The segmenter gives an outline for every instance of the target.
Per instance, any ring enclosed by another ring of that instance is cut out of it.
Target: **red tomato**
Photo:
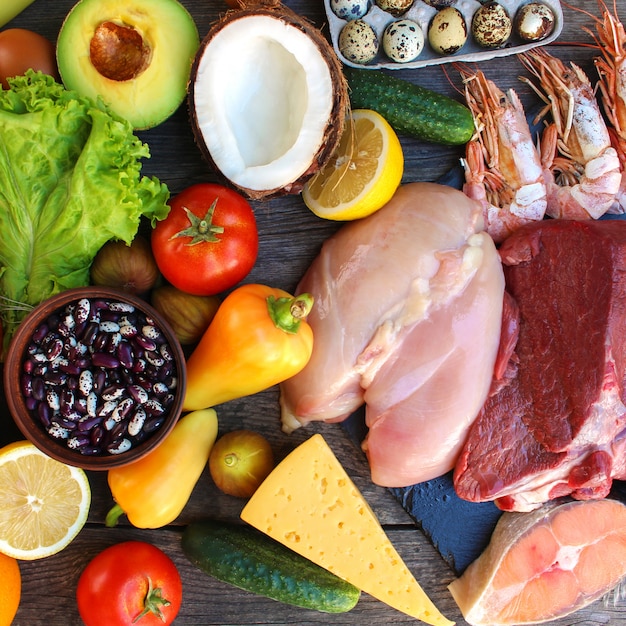
[[[107,548],[94,557],[83,571],[79,579],[76,593],[79,613],[86,626],[166,626],[172,623],[179,611],[182,599],[182,582],[178,571],[172,560],[156,546],[142,541],[127,541]]]
[[[203,183],[189,187],[170,200],[170,212],[167,218],[157,223],[152,233],[152,246],[154,257],[163,276],[178,289],[194,295],[207,296],[215,295],[232,287],[248,275],[256,261],[258,250],[258,234],[254,212],[245,198],[233,190],[217,184]]]

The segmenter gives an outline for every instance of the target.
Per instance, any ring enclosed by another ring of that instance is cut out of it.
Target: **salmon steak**
[[[506,512],[500,517],[487,548],[462,574],[449,585],[449,589],[468,623],[474,626],[522,625],[539,623],[564,617],[588,605],[615,587],[626,574],[626,506],[615,499],[579,501],[553,501],[529,513]]]

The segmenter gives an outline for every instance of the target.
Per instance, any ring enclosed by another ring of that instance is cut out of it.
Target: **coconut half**
[[[326,163],[337,145],[343,130],[349,99],[340,63],[334,51],[318,29],[282,5],[270,7],[247,8],[229,12],[212,27],[200,46],[192,71],[189,92],[190,117],[196,141],[207,160],[234,186],[253,199],[300,192],[305,182]]]

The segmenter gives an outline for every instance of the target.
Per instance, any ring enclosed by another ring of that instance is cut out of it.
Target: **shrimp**
[[[480,71],[472,73],[460,68],[464,80],[466,100],[473,114],[477,131],[475,136],[467,144],[465,158],[461,160],[465,174],[464,193],[482,204],[485,229],[498,244],[524,223],[544,219],[547,202],[546,191],[539,154],[535,145],[521,101],[513,90],[504,93]]]
[[[552,112],[552,122],[546,126],[539,140],[541,158],[548,192],[548,202],[546,213],[549,217],[572,219],[597,219],[607,212],[616,202],[621,180],[621,167],[616,149],[612,146],[610,135],[589,79],[582,69],[572,62],[568,67],[560,60],[543,49],[534,49],[518,55],[523,64],[537,80],[538,84],[525,77],[520,78],[529,85],[546,104],[540,116]]]
[[[601,56],[595,58],[594,62],[600,79],[598,85],[602,105],[609,124],[609,132],[612,138],[613,145],[616,149],[622,166],[622,179],[616,205],[608,211],[612,213],[626,213],[626,33],[623,25],[618,18],[616,1],[614,0],[612,14],[603,0],[597,0],[602,16],[598,18],[586,12],[595,22],[597,35],[586,29],[594,39],[601,52]]]

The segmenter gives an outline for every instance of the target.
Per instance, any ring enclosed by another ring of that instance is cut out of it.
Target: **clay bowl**
[[[4,365],[5,396],[13,418],[23,435],[42,451],[56,460],[88,470],[106,470],[128,464],[144,456],[160,444],[173,428],[181,414],[185,391],[186,370],[183,351],[172,329],[157,311],[140,298],[110,288],[84,287],[65,291],[45,301],[30,312],[20,325],[13,338]]]

